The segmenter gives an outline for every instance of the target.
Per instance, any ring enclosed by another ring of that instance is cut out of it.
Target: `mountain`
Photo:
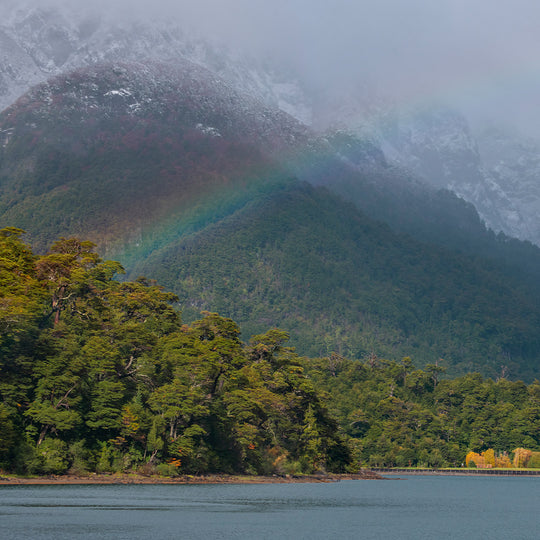
[[[207,69],[243,95],[248,95],[272,108],[278,108],[317,131],[338,128],[362,139],[368,138],[382,150],[388,163],[433,186],[450,190],[459,197],[473,204],[487,226],[495,231],[540,245],[537,214],[540,207],[539,186],[531,144],[521,144],[517,136],[507,136],[507,143],[514,148],[503,153],[514,156],[500,164],[489,156],[493,141],[488,141],[485,134],[473,134],[465,117],[457,111],[441,106],[405,108],[365,85],[345,85],[338,91],[311,87],[308,81],[273,61],[224,46],[216,40],[203,39],[172,21],[126,18],[121,22],[104,13],[99,15],[93,9],[77,10],[68,4],[62,8],[6,7],[0,30],[1,50],[5,52],[0,58],[0,109],[7,107],[31,87],[53,76],[98,63],[126,63],[150,60],[161,62],[192,62]]]
[[[149,60],[165,62],[186,60],[207,68],[232,86],[268,104],[292,114],[300,120],[309,123],[311,112],[305,96],[297,80],[275,67],[268,61],[258,60],[240,51],[229,48],[218,42],[214,43],[188,32],[173,21],[160,19],[151,20],[125,19],[121,22],[105,13],[99,14],[93,9],[82,10],[66,5],[62,10],[55,8],[25,7],[9,11],[0,24],[0,42],[4,53],[0,59],[0,110],[10,105],[21,95],[33,86],[46,80],[52,76],[98,63]]]
[[[539,145],[503,128],[483,130],[480,134],[473,133],[466,118],[456,110],[441,105],[413,109],[406,112],[394,110],[384,113],[373,126],[350,125],[352,131],[369,132],[382,148],[388,160],[407,170],[428,184],[451,191],[461,198],[473,204],[488,227],[495,231],[540,245],[538,217],[540,209],[540,173],[538,167]]]
[[[250,97],[239,93],[209,71],[193,63],[176,61],[173,65],[153,62],[133,64],[101,64],[56,77],[34,88],[3,113],[0,129],[4,135],[0,171],[3,221],[12,220],[29,229],[36,245],[42,248],[57,234],[88,234],[109,252],[119,240],[134,245],[151,241],[152,232],[146,226],[161,223],[165,228],[170,217],[184,210],[182,220],[187,228],[204,215],[214,218],[260,189],[267,190],[280,167],[275,157],[286,153],[291,144],[309,143],[309,134],[305,127],[279,109],[270,109]]]
[[[273,324],[291,332],[293,342],[304,355],[321,356],[335,352],[353,358],[364,358],[374,354],[395,358],[411,356],[423,365],[442,359],[451,374],[475,371],[498,375],[502,366],[527,378],[534,377],[540,347],[536,330],[540,317],[539,294],[528,289],[522,290],[499,266],[419,242],[406,235],[398,235],[387,226],[370,218],[323,188],[293,183],[250,203],[230,216],[192,235],[181,237],[135,265],[130,275],[151,275],[180,295],[184,316],[192,320],[201,310],[215,309],[238,320],[247,336]]]
[[[57,237],[76,235],[95,241],[108,257],[119,258],[132,278],[143,272],[179,294],[185,320],[197,318],[200,309],[216,310],[239,321],[246,335],[276,324],[290,332],[301,354],[322,355],[336,350],[356,358],[378,353],[394,357],[412,355],[420,366],[443,359],[451,374],[475,369],[495,376],[504,365],[513,376],[535,378],[540,350],[536,330],[540,320],[539,293],[534,284],[540,264],[539,249],[497,237],[485,229],[473,208],[447,192],[429,188],[389,163],[377,145],[342,132],[318,136],[291,116],[235,89],[207,69],[186,60],[167,63],[153,61],[97,64],[57,76],[33,88],[0,115],[0,221],[28,230],[31,243],[42,251]]]
[[[419,240],[498,260],[533,275],[540,270],[540,261],[535,252],[504,237],[498,239],[483,226],[473,208],[446,191],[425,184],[401,167],[396,167],[373,142],[342,132],[330,132],[321,137],[286,113],[240,91],[204,67],[189,61],[180,59],[166,63],[154,61],[94,65],[52,78],[29,92],[3,113],[0,123],[3,144],[0,174],[2,178],[0,208],[6,223],[14,221],[31,232],[34,244],[41,250],[60,234],[90,235],[106,254],[123,254],[126,263],[162,246],[164,241],[230,213],[258,193],[289,177],[328,187],[356,205],[373,218],[389,223],[396,231],[410,234]]]
[[[513,237],[524,239],[528,239],[540,246],[540,222],[538,218],[540,214],[540,145],[532,139],[521,136],[506,129],[493,127],[483,130],[477,137],[479,154],[487,170],[487,175],[493,192],[508,203],[504,204],[506,228]]]

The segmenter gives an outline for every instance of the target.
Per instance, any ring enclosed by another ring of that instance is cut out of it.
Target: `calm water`
[[[216,539],[229,538],[252,539],[456,539],[540,539],[540,478],[490,478],[403,476],[401,480],[375,481],[348,481],[326,484],[212,485],[118,486],[0,486],[0,535],[1,539],[71,539],[76,538],[115,539]]]

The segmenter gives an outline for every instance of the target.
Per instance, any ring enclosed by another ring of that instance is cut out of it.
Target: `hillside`
[[[396,110],[386,114],[372,134],[382,146],[388,159],[411,172],[425,182],[436,187],[448,189],[474,206],[487,226],[497,232],[501,231],[509,236],[539,244],[538,222],[539,196],[538,143],[521,135],[517,131],[507,127],[487,127],[474,132],[467,118],[457,110],[444,105],[418,107],[406,113]]]
[[[526,287],[539,288],[540,252],[537,246],[527,241],[520,241],[501,232],[496,233],[487,227],[472,204],[467,202],[446,188],[437,188],[422,181],[405,169],[392,164],[373,140],[358,137],[348,132],[336,132],[327,138],[333,153],[329,158],[329,162],[333,160],[330,172],[319,182],[355,205],[372,218],[387,223],[398,233],[405,233],[422,242],[444,247],[479,259],[480,265],[482,260],[490,261],[505,268],[509,277],[526,282]],[[337,155],[343,163],[341,167],[336,166],[335,159]]]
[[[11,222],[29,230],[34,244],[42,249],[60,234],[88,235],[108,252],[119,243],[139,244],[152,241],[148,226],[167,221],[171,215],[181,214],[187,228],[204,215],[211,216],[227,215],[229,205],[233,207],[259,189],[268,189],[280,168],[275,155],[286,150],[291,142],[306,140],[306,128],[281,111],[267,108],[258,102],[237,92],[203,68],[189,62],[174,65],[148,62],[143,64],[104,64],[57,77],[35,88],[2,114],[0,124],[3,143],[0,152],[0,210],[5,223]]]
[[[421,101],[412,106],[392,94],[392,89],[372,87],[368,81],[342,86],[330,76],[324,78],[324,84],[317,84],[304,71],[252,50],[220,43],[216,35],[202,37],[184,20],[160,17],[159,11],[145,17],[130,12],[114,17],[110,9],[96,9],[65,3],[60,7],[33,1],[5,2],[1,4],[0,47],[4,54],[0,59],[0,110],[6,108],[34,85],[42,83],[51,77],[103,63],[163,62],[180,66],[192,62],[204,68],[241,94],[248,95],[269,107],[283,111],[316,130],[340,128],[357,135],[375,140],[389,164],[437,188],[444,187],[475,206],[483,221],[495,232],[539,244],[538,215],[539,203],[538,142],[525,140],[516,132],[506,128],[477,133],[470,128],[470,119],[451,106]],[[346,67],[351,77],[362,65]],[[335,58],[333,64],[341,64],[340,58]],[[422,54],[416,59],[421,64]]]
[[[391,358],[410,356],[421,366],[442,360],[450,374],[479,371],[495,377],[505,365],[513,376],[535,378],[540,345],[536,330],[540,317],[538,295],[528,294],[509,281],[500,268],[442,248],[435,248],[394,232],[387,226],[367,217],[326,190],[305,184],[289,187],[248,205],[245,209],[198,233],[179,240],[136,265],[130,275],[154,275],[158,281],[179,294],[184,318],[194,319],[200,310],[212,308],[237,320],[248,336],[270,326],[280,326],[291,333],[292,341],[303,355],[324,356],[334,351],[351,358],[363,358],[374,354]]]
[[[413,356],[419,367],[443,358],[451,374],[474,370],[496,376],[505,365],[512,377],[536,378],[540,350],[536,333],[539,317],[538,275],[540,250],[486,230],[473,208],[449,193],[429,188],[389,163],[375,144],[339,132],[320,138],[289,115],[241,93],[201,66],[186,61],[173,64],[153,62],[100,64],[56,77],[28,92],[0,115],[0,224],[25,228],[32,245],[41,253],[57,237],[74,235],[96,242],[105,256],[119,259],[133,278],[140,273],[153,277],[179,295],[186,320],[196,319],[201,308],[234,317],[247,335],[275,325],[289,331],[301,354],[321,355],[336,351],[355,358],[376,354],[390,357]]]

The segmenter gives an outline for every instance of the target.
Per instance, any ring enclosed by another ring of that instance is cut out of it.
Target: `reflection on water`
[[[251,539],[279,538],[310,539],[348,538],[361,539],[432,539],[436,538],[463,539],[539,539],[540,521],[538,510],[540,478],[487,478],[410,476],[400,480],[378,481],[348,481],[324,484],[204,485],[38,486],[0,486],[0,523],[2,539],[30,539],[57,540],[63,538],[130,539],[155,538],[215,539],[228,538]]]

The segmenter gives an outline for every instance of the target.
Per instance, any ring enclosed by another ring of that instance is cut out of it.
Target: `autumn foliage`
[[[525,468],[531,466],[531,458],[534,454],[540,456],[540,452],[532,452],[531,450],[523,448],[517,448],[512,452],[513,456],[513,460],[511,460],[507,452],[502,452],[497,454],[491,448],[479,453],[473,452],[469,452],[466,457],[465,463],[467,467],[473,467],[481,469],[490,468]]]

